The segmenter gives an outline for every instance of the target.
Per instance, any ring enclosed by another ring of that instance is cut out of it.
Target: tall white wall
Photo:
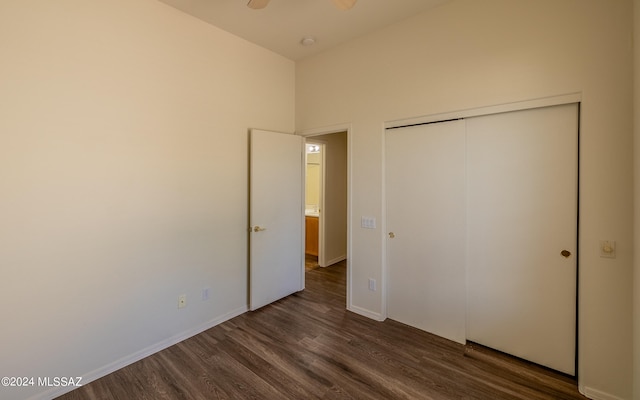
[[[213,27],[154,0],[4,0],[0,2],[0,284],[3,306],[0,334],[0,376],[81,376],[90,379],[247,309],[247,130],[251,127],[290,132],[294,130],[295,63]],[[43,387],[0,389],[0,399],[20,399],[54,394]],[[188,307],[177,310],[177,295],[188,295]],[[210,288],[210,300],[201,302],[201,289]]]
[[[631,399],[632,393],[633,226],[632,0],[485,0],[453,0],[433,10],[345,44],[338,48],[298,62],[296,68],[296,130],[300,131],[351,122],[352,202],[351,309],[372,316],[385,317],[383,291],[368,291],[367,278],[381,280],[384,275],[384,231],[361,229],[359,222],[361,215],[383,217],[383,123],[387,121],[572,93],[582,94],[581,125],[579,324],[579,383],[582,391],[594,398]],[[600,238],[617,240],[617,259],[599,258],[598,245]]]
[[[320,136],[326,142],[325,189],[325,244],[325,263],[330,264],[346,258],[347,254],[347,132],[343,132]]]

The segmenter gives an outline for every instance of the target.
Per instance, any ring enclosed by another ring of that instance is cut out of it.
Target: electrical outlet
[[[205,301],[209,299],[210,295],[210,288],[207,287],[202,289],[202,301]]]
[[[178,296],[178,308],[183,308],[187,306],[187,298],[186,294],[181,294],[183,295]]]
[[[369,278],[369,290],[374,291],[376,291],[376,280],[371,278]]]

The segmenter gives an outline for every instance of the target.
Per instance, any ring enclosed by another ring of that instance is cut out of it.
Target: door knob
[[[255,226],[253,229],[254,232],[259,232],[264,231],[267,229],[259,226]]]
[[[561,253],[562,256],[566,258],[570,257],[571,256],[571,252],[567,250],[562,250]]]
[[[395,234],[394,232],[390,232],[388,233],[389,237],[390,238],[395,238]]]

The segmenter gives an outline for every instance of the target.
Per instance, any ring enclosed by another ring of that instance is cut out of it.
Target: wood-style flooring
[[[573,379],[538,366],[476,345],[464,346],[390,320],[377,322],[345,310],[345,262],[326,268],[307,268],[305,290],[256,311],[244,314],[62,396],[61,400],[92,399],[409,399],[585,399],[578,392]]]

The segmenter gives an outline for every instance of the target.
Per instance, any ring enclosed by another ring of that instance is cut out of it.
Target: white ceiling
[[[331,0],[272,0],[266,8],[259,10],[249,9],[246,5],[249,0],[159,0],[204,21],[256,44],[269,49],[290,59],[297,60],[320,52],[344,42],[428,10],[449,0],[359,0],[351,10],[341,11],[334,6]],[[300,44],[301,39],[307,36],[315,37],[316,43],[312,46],[304,46]]]

